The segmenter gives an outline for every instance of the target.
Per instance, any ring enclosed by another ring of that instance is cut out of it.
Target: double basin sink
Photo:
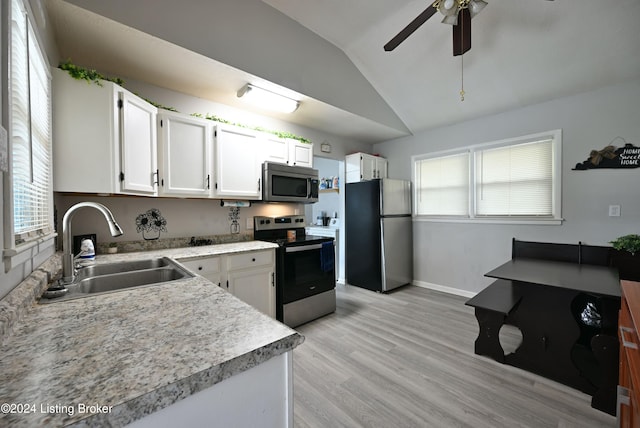
[[[177,280],[194,277],[195,275],[179,264],[167,257],[163,257],[134,261],[118,262],[88,266],[79,269],[74,283],[66,285],[64,290],[55,291],[51,288],[40,298],[40,303],[50,303],[124,290],[136,287],[164,283]]]

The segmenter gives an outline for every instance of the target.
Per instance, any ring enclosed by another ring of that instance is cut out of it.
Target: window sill
[[[8,272],[14,268],[32,259],[36,255],[55,244],[52,242],[56,237],[58,233],[51,233],[20,245],[14,248],[5,248],[3,251],[3,258],[5,266],[5,272]]]
[[[417,216],[413,215],[413,222],[429,222],[452,223],[486,224],[524,225],[545,225],[549,226],[562,224],[563,219],[553,218],[546,219],[534,218],[507,218],[503,217],[497,218],[485,218],[453,217],[433,217]]]

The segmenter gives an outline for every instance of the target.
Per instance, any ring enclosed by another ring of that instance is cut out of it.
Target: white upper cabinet
[[[289,147],[289,164],[295,166],[307,167],[311,168],[313,165],[313,144],[309,144],[293,139],[288,139]]]
[[[172,196],[183,197],[187,196],[204,197],[210,197],[213,178],[211,174],[213,159],[212,147],[213,127],[210,121],[164,110],[161,110],[158,115],[158,134],[160,181],[159,196]]]
[[[266,133],[260,133],[259,138],[261,141],[261,163],[266,161],[294,166],[313,167],[313,144],[309,144],[303,143],[295,139],[287,138],[282,138],[272,134]]]
[[[54,123],[53,158],[54,190],[62,192],[113,193],[134,194],[152,196],[157,195],[158,168],[157,163],[156,108],[118,85],[102,80],[101,86],[72,78],[64,71],[56,68],[52,70],[53,80],[53,119]]]
[[[345,160],[346,176],[346,183],[370,180],[378,178],[387,178],[387,160],[384,158],[364,153],[355,153],[346,156]]]
[[[244,128],[228,125],[216,125],[214,137],[215,152],[214,156],[215,162],[215,182],[213,192],[215,198],[232,198],[248,200],[260,200],[262,196],[261,183],[260,141],[258,139],[258,132]]]
[[[140,193],[152,195],[157,194],[158,184],[157,151],[157,138],[156,117],[157,109],[142,99],[127,91],[122,90],[120,94],[121,104],[120,108],[122,137],[120,146],[121,150],[121,164],[123,175],[121,179],[121,193]]]
[[[283,164],[288,164],[289,158],[289,142],[285,139],[272,134],[263,133],[260,137],[261,141],[261,160],[271,162]]]

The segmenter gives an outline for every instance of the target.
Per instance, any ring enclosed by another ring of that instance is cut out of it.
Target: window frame
[[[562,129],[557,129],[548,131],[457,148],[412,156],[413,202],[413,221],[437,222],[468,223],[513,224],[558,225],[563,221],[561,211],[562,167]],[[529,143],[546,139],[550,139],[552,143],[552,181],[551,196],[552,214],[548,216],[489,216],[476,214],[477,185],[476,170],[476,158],[478,153],[484,150],[493,149]],[[468,206],[467,215],[426,215],[417,213],[420,188],[418,178],[418,163],[423,160],[455,155],[469,152],[469,177]]]
[[[29,3],[24,0],[17,0],[21,5],[21,11],[26,18],[27,43],[35,46],[27,46],[27,56],[32,48],[37,49],[38,61],[42,60],[45,76],[49,83],[48,91],[49,139],[49,151],[48,190],[46,198],[48,225],[41,233],[33,233],[25,238],[22,242],[16,243],[17,234],[15,230],[14,203],[13,131],[12,126],[13,117],[12,98],[11,64],[13,31],[12,17],[13,13],[13,1],[2,2],[2,20],[0,27],[2,34],[2,75],[3,84],[2,105],[2,125],[6,129],[7,141],[8,173],[3,181],[3,218],[3,256],[6,272],[32,259],[43,251],[54,248],[54,239],[57,235],[54,222],[54,208],[52,182],[53,157],[52,152],[53,133],[52,124],[52,81],[49,62]],[[31,88],[32,83],[28,77],[27,85]],[[28,56],[27,65],[33,60]]]

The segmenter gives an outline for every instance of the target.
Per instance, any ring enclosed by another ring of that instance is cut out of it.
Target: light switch
[[[619,217],[621,214],[621,209],[620,205],[610,205],[609,208],[609,216],[612,217]]]

